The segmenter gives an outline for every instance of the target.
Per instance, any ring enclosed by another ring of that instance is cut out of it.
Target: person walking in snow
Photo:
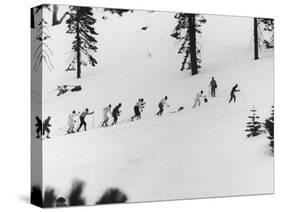
[[[93,114],[94,112],[95,111],[89,112],[89,109],[87,108],[86,107],[85,111],[82,112],[79,117],[80,121],[80,124],[77,130],[78,133],[83,125],[84,127],[84,131],[88,130],[87,129],[87,124],[85,120],[86,116],[89,115]]]
[[[135,119],[139,120],[141,117],[141,111],[140,111],[143,106],[144,108],[144,104],[142,107],[142,103],[143,103],[141,99],[139,99],[135,105],[134,108],[134,115],[135,116],[131,117],[131,121],[134,121]]]
[[[169,106],[167,103],[168,97],[166,96],[162,99],[161,100],[158,105],[159,109],[159,111],[157,113],[158,116],[161,116],[164,110],[165,105],[166,107],[170,107]]]
[[[51,124],[49,123],[51,119],[51,118],[49,115],[47,118],[43,123],[43,134],[44,136],[47,132],[47,134],[46,138],[51,138],[49,136],[50,132],[50,128],[48,127],[51,127]]]
[[[196,96],[194,100],[194,104],[192,108],[195,108],[196,106],[200,107],[201,103],[201,98],[204,97],[203,92],[203,90],[201,90]]]
[[[238,88],[238,84],[236,84],[232,89],[230,93],[230,98],[229,103],[231,103],[233,99],[234,103],[236,102],[236,99],[235,92],[239,92],[240,90],[236,88]]]
[[[211,97],[216,97],[216,92],[217,84],[215,79],[214,78],[213,76],[210,82],[209,86],[211,90]]]
[[[111,125],[113,125],[117,124],[118,119],[118,115],[119,117],[121,112],[120,110],[120,107],[123,105],[120,103],[113,109],[112,113],[113,121]]]
[[[74,133],[75,122],[76,122],[74,119],[74,117],[78,116],[80,113],[81,112],[76,113],[76,112],[74,109],[70,115],[69,113],[68,120],[68,125],[69,127],[67,131],[68,135],[70,133]]]
[[[37,134],[36,138],[40,138],[40,137],[42,134],[42,123],[41,119],[37,116],[35,117],[36,121],[36,125],[35,123],[36,130],[36,134]]]
[[[112,115],[111,110],[111,104],[108,105],[108,106],[103,109],[103,121],[101,127],[108,127],[109,115],[109,114]]]

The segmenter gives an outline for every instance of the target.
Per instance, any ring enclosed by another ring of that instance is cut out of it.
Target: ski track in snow
[[[44,81],[43,92],[43,116],[52,116],[52,138],[43,141],[43,175],[44,189],[49,186],[54,187],[58,196],[66,196],[71,188],[71,183],[76,179],[85,181],[86,185],[83,195],[89,204],[93,204],[108,187],[118,187],[128,195],[129,202],[222,196],[241,195],[273,192],[273,158],[270,154],[269,142],[264,134],[254,138],[246,138],[246,121],[254,104],[262,121],[269,116],[273,100],[273,62],[272,53],[263,52],[259,61],[252,60],[251,49],[242,40],[239,45],[234,35],[232,45],[227,44],[213,54],[215,41],[219,41],[216,30],[209,30],[220,17],[206,17],[210,24],[204,26],[202,36],[204,42],[203,67],[198,75],[191,77],[186,72],[178,72],[182,57],[176,53],[179,47],[170,35],[175,23],[172,13],[156,13],[148,14],[141,11],[134,14],[127,14],[120,18],[115,17],[103,23],[97,23],[99,49],[96,56],[99,62],[97,67],[83,67],[82,79],[74,79],[75,73],[67,74],[63,70],[67,53],[70,48],[71,37],[66,37],[63,41],[55,38],[66,30],[63,26],[52,27],[51,32],[53,40],[49,41],[57,56],[53,58],[56,72],[45,72],[43,77]],[[142,97],[146,100],[146,104],[141,121],[124,122],[112,127],[93,129],[93,116],[86,117],[89,131],[63,136],[68,115],[72,110],[81,111],[87,107],[95,110],[94,118],[95,126],[100,124],[102,109],[110,103],[114,106],[122,101],[120,121],[125,120],[132,115],[135,102]],[[208,95],[208,84],[213,75],[218,83],[217,98],[210,98],[208,103],[202,103],[200,108],[191,109],[195,95],[202,89]],[[52,90],[59,84],[81,84],[83,91],[75,93],[67,93],[59,97]],[[158,103],[166,94],[169,98],[168,102],[171,106],[161,118],[155,115],[158,109]],[[236,82],[241,90],[237,95],[237,103],[228,104],[230,90]],[[231,23],[240,24],[231,17],[221,17],[226,19],[225,28]],[[177,113],[168,113],[184,105],[184,110]],[[139,30],[141,26],[150,25],[146,31]],[[244,38],[247,42],[252,35],[245,33]],[[230,34],[229,27],[221,36]],[[211,45],[209,38],[216,39]],[[112,30],[117,40],[112,38]],[[149,50],[151,58],[146,55]],[[60,42],[59,49],[55,46]]]

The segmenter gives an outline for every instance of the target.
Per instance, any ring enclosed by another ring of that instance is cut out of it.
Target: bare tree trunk
[[[196,31],[195,18],[195,14],[189,14],[188,17],[189,27],[190,45],[190,55],[191,71],[192,75],[194,75],[198,74],[197,58],[196,53]]]
[[[258,44],[258,22],[257,18],[254,18],[254,58],[255,60],[259,59],[259,55]]]
[[[76,33],[77,45],[76,49],[77,53],[77,78],[81,78],[81,57],[80,46],[81,48],[80,43],[81,42],[80,35],[80,29],[79,22],[80,22],[79,18],[79,14],[78,14],[77,15],[77,22]],[[77,12],[77,13],[79,13],[79,8]]]
[[[31,8],[30,13],[31,17],[30,15],[31,26],[30,24],[31,28],[34,28],[35,26],[35,25],[34,21],[35,23],[34,18],[34,10],[35,9]]]

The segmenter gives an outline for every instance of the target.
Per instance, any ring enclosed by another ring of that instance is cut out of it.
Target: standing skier
[[[119,117],[121,112],[120,109],[120,107],[123,105],[120,103],[113,109],[112,114],[112,116],[114,120],[113,121],[112,125],[118,124],[117,123],[118,119],[118,115]]]
[[[111,114],[112,116],[111,109],[111,104],[108,105],[108,106],[103,109],[103,121],[101,127],[108,127],[108,124],[109,118],[108,114]]]
[[[36,134],[37,134],[36,138],[40,138],[40,135],[42,135],[42,122],[38,116],[36,116],[36,122],[38,122],[34,125],[37,127],[36,130]]]
[[[198,105],[199,108],[201,104],[201,99],[203,96],[203,90],[201,90],[196,96],[194,100],[194,104],[192,108],[194,108]]]
[[[212,79],[210,82],[209,86],[211,89],[211,97],[216,97],[216,92],[217,84],[215,79],[214,78],[213,76]]]
[[[76,112],[74,109],[70,115],[69,113],[68,120],[68,125],[69,127],[67,131],[68,135],[70,133],[74,133],[74,129],[75,125],[74,123],[76,122],[74,119],[74,117],[78,116],[80,113],[81,112],[76,113]]]
[[[51,119],[51,118],[49,115],[47,118],[43,123],[43,134],[44,136],[46,131],[47,135],[46,138],[51,138],[49,136],[50,132],[50,128],[48,127],[51,127],[50,123],[49,123]]]
[[[239,92],[241,90],[236,89],[238,88],[238,84],[236,84],[232,89],[230,93],[230,98],[229,103],[231,103],[232,99],[235,103],[236,101],[236,99],[235,92]]]
[[[165,105],[166,106],[169,107],[169,104],[168,106],[167,101],[168,97],[166,95],[160,102],[158,105],[159,109],[159,111],[157,113],[158,116],[161,116],[164,110]]]
[[[80,124],[77,130],[77,132],[79,132],[81,127],[84,126],[84,131],[88,130],[87,129],[87,124],[85,120],[85,117],[88,115],[90,115],[94,113],[94,111],[90,112],[89,111],[88,107],[87,109],[86,107],[85,111],[82,112],[79,117],[80,119]]]

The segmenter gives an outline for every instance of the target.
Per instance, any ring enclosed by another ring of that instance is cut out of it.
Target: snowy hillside
[[[53,50],[55,71],[43,70],[43,117],[52,116],[51,139],[43,140],[43,165],[44,187],[54,187],[58,195],[66,196],[74,179],[85,180],[86,186],[83,194],[89,204],[93,204],[108,187],[119,187],[129,196],[129,202],[191,198],[256,194],[273,192],[273,158],[270,154],[266,133],[254,138],[246,138],[245,128],[250,109],[255,106],[262,120],[268,118],[273,102],[273,52],[264,49],[260,60],[253,61],[252,26],[252,19],[244,18],[206,15],[207,22],[202,29],[201,34],[203,67],[198,75],[190,76],[187,71],[179,72],[182,56],[177,54],[179,44],[170,35],[176,23],[173,13],[136,11],[120,17],[111,14],[107,20],[101,20],[102,13],[98,10],[94,12],[97,19],[96,29],[99,49],[95,56],[98,61],[97,67],[82,67],[82,78],[77,81],[75,72],[65,72],[71,53],[71,35],[65,34],[66,26],[60,25],[50,28],[51,38],[48,43]],[[86,108],[96,111],[94,116],[87,116],[88,131],[64,136],[67,127],[67,118],[72,110],[82,111]],[[97,128],[102,119],[102,109],[109,104],[116,105],[122,102],[120,124],[106,128]],[[203,103],[201,107],[192,109],[195,94],[202,90],[208,95],[208,87],[212,76],[216,78],[218,85],[217,98],[209,98],[209,103]],[[146,104],[141,121],[125,122],[133,113],[133,106],[139,98],[144,98]],[[60,84],[80,84],[83,91],[74,93],[70,92],[58,97],[53,90]],[[159,101],[167,94],[168,102],[171,106],[162,117],[156,116]],[[230,90],[237,82],[241,91],[237,96],[237,104],[228,104]],[[183,111],[176,113],[169,113],[181,106],[185,107]],[[146,31],[140,29],[144,26],[149,26]]]

